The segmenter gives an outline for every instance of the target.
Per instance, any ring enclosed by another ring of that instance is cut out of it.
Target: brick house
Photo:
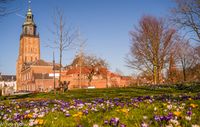
[[[54,80],[53,76],[48,75],[51,74],[53,74],[53,64],[49,62],[45,62],[44,60],[37,60],[37,61],[24,65],[21,72],[21,83],[19,87],[19,90],[36,91],[49,91],[53,89],[54,87]],[[58,70],[59,66],[57,63],[55,66],[56,73],[58,73]],[[57,88],[58,86],[58,77],[55,78],[56,86]]]
[[[93,76],[92,78],[91,85],[89,85],[88,75],[90,72],[88,67],[80,67],[82,68],[75,66],[70,66],[68,67],[62,71],[61,77],[62,81],[70,81],[69,88],[69,89],[80,88],[101,88],[118,87],[127,87],[131,82],[132,78],[130,77],[122,76],[114,73],[105,68],[99,68],[99,73]],[[81,69],[81,74],[80,72]]]

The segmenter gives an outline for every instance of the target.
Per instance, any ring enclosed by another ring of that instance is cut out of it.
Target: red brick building
[[[40,59],[40,41],[39,34],[37,32],[36,28],[37,28],[35,23],[34,21],[34,17],[30,8],[29,7],[27,14],[26,13],[26,18],[24,24],[22,26],[22,32],[20,37],[20,41],[19,52],[17,61],[16,66],[16,74],[17,84],[19,88],[17,88],[18,90],[22,88],[21,83],[22,76],[21,74],[23,66],[28,63],[31,63]]]
[[[56,76],[55,81],[53,76],[52,77],[53,71],[53,64],[40,59],[40,41],[39,34],[37,34],[36,29],[37,28],[35,22],[34,24],[33,15],[31,10],[29,7],[24,24],[22,26],[22,33],[20,37],[20,44],[18,58],[16,66],[16,70],[17,88],[18,91],[22,90],[31,91],[49,91],[54,89],[54,87],[60,87],[58,85],[58,76]],[[131,78],[129,77],[124,77],[117,74],[111,72],[106,68],[96,68],[100,70],[98,70],[98,74],[95,74],[92,78],[91,82],[90,83],[88,79],[88,75],[90,72],[90,67],[85,66],[79,67],[75,65],[71,65],[64,68],[61,73],[61,80],[62,82],[66,81],[70,81],[69,88],[69,89],[80,88],[98,88],[119,87],[123,87],[129,85]],[[59,65],[57,63],[55,66],[56,74],[58,74]],[[54,85],[54,80],[55,82],[55,86]]]
[[[77,59],[79,58],[75,58],[71,65],[67,66],[62,72],[62,78],[61,76],[62,81],[70,81],[69,88],[69,89],[80,88],[100,88],[119,87],[125,87],[129,85],[131,83],[132,79],[131,77],[122,76],[118,74],[116,74],[108,70],[108,69],[104,67],[96,68],[98,69],[96,75],[95,73],[92,77],[91,83],[90,81],[88,75],[89,77],[89,73],[91,73],[91,68],[88,66],[79,66],[76,64],[74,64],[74,61],[77,61],[77,63],[79,63],[78,60]]]
[[[17,61],[16,66],[16,72],[17,86],[17,90],[36,91],[46,91],[52,89],[53,89],[54,81],[53,77],[50,77],[49,74],[54,72],[53,71],[53,64],[40,59],[40,38],[38,33],[37,32],[37,27],[34,21],[34,16],[33,16],[31,8],[29,8],[27,12],[25,21],[22,26],[22,32],[20,36],[20,41],[19,52]],[[58,65],[55,66],[58,68]]]
[[[53,67],[52,63],[48,62],[46,62],[43,60],[38,60],[31,63],[24,65],[21,72],[21,82],[20,87],[18,87],[19,90],[36,91],[49,91],[53,89],[54,87],[54,80],[53,76],[50,76],[50,74],[53,74]],[[58,87],[58,78],[59,77],[55,78],[55,87]],[[56,72],[57,74],[59,66],[57,65],[55,66]]]

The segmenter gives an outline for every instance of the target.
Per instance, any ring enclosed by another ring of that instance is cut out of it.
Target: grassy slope
[[[58,93],[57,92],[56,97],[53,92],[47,93],[37,93],[33,94],[25,95],[12,96],[4,98],[2,96],[2,99],[16,99],[33,98],[37,98],[56,99],[68,100],[73,99],[81,99],[83,100],[97,98],[127,98],[140,96],[153,95],[159,95],[163,94],[172,95],[176,95],[183,94],[192,95],[200,92],[200,84],[197,84],[193,85],[177,85],[167,86],[163,86],[157,87],[159,86],[154,86],[148,87],[150,86],[145,86],[126,88],[118,88],[98,89],[84,89],[70,90],[65,93]]]

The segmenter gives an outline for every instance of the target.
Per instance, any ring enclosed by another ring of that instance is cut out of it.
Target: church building
[[[45,90],[50,88],[53,89],[53,77],[49,77],[49,73],[53,73],[53,64],[40,59],[40,39],[39,34],[37,31],[37,27],[34,21],[34,16],[30,7],[29,6],[28,12],[27,12],[25,21],[22,26],[22,32],[20,36],[20,41],[19,52],[16,67],[17,91],[18,90],[23,90],[32,91],[41,90]],[[44,85],[48,83],[48,84],[52,84],[48,87]]]
[[[16,65],[16,69],[17,91],[32,91],[45,92],[50,91],[58,87],[58,76],[61,76],[61,82],[70,82],[68,89],[85,88],[91,87],[93,88],[97,88],[120,87],[124,87],[130,84],[130,78],[124,77],[111,72],[106,68],[100,68],[98,74],[92,77],[93,79],[88,83],[88,78],[87,78],[90,73],[91,68],[87,67],[88,66],[81,67],[82,72],[80,76],[80,68],[74,65],[69,65],[62,68],[61,75],[57,75],[54,79],[53,63],[51,62],[47,62],[41,59],[40,58],[40,39],[39,35],[37,31],[37,27],[34,21],[34,16],[30,7],[27,12],[25,21],[22,26],[22,32],[20,38],[20,43],[18,57]],[[56,73],[58,74],[60,66],[59,64],[55,64],[54,67]]]

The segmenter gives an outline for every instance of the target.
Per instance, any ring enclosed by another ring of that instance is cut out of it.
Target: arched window
[[[24,28],[24,33],[27,34],[27,27]]]
[[[32,28],[31,26],[29,30],[30,34],[33,34],[32,29]]]

